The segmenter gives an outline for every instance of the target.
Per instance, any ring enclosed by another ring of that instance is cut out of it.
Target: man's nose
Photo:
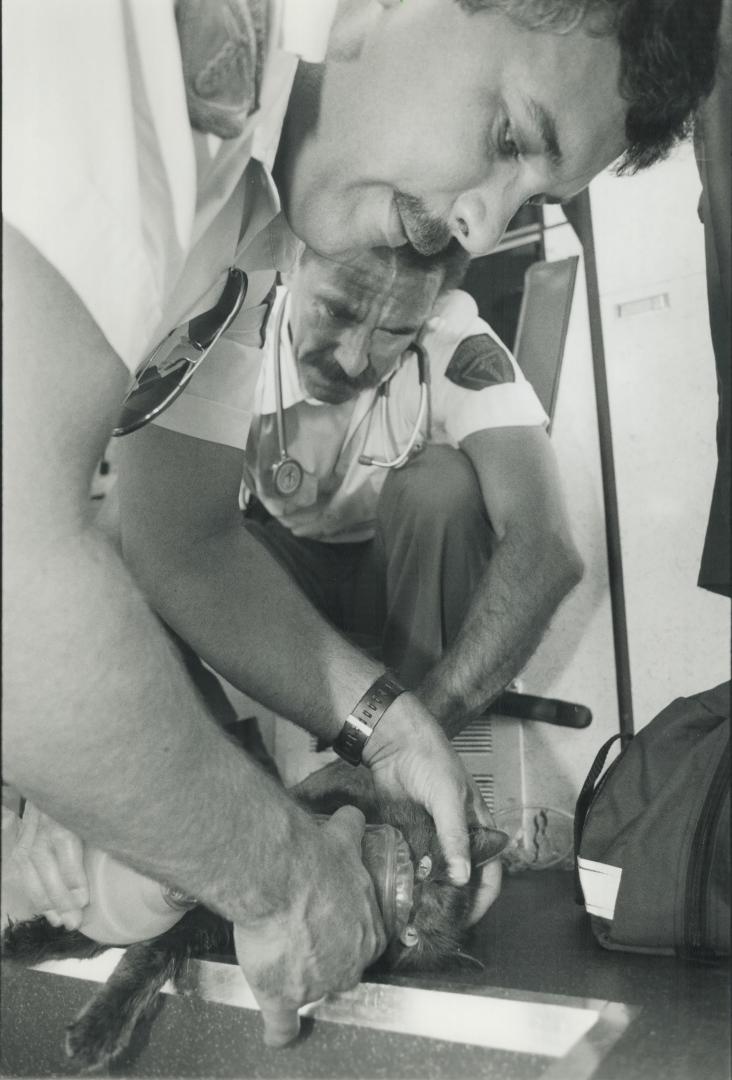
[[[462,193],[454,202],[450,215],[449,221],[453,234],[471,257],[486,255],[496,247],[515,209],[508,206],[504,195],[496,191],[494,186]]]
[[[358,328],[341,335],[335,351],[335,359],[351,379],[357,376],[368,366],[368,356],[369,334],[365,329]]]

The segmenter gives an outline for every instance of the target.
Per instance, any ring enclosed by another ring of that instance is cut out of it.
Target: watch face
[[[287,458],[275,465],[274,474],[274,484],[277,491],[281,496],[286,497],[295,493],[299,488],[302,482],[303,476],[303,470],[299,463],[295,460],[291,458]]]

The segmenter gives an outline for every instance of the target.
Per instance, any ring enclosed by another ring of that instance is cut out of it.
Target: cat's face
[[[368,776],[335,762],[301,782],[291,793],[311,809],[330,814],[344,804],[356,805],[364,814],[369,824],[391,824],[401,832],[409,847],[414,869],[414,890],[412,912],[407,926],[398,939],[392,941],[376,966],[383,970],[423,970],[445,967],[460,960],[462,943],[470,926],[483,914],[496,894],[500,880],[500,865],[493,862],[508,841],[506,834],[477,826],[470,831],[472,871],[468,885],[457,887],[449,880],[446,861],[437,837],[433,821],[422,807],[408,800],[390,800],[376,795]]]
[[[424,970],[444,967],[459,960],[463,941],[470,926],[482,913],[479,902],[485,864],[497,856],[505,844],[505,835],[494,830],[476,827],[470,831],[472,871],[470,880],[466,886],[456,886],[449,879],[447,864],[431,818],[420,806],[408,801],[379,800],[373,808],[375,821],[391,824],[401,832],[409,846],[415,872],[413,906],[408,925],[399,938],[390,943],[382,959],[383,965],[392,970]]]

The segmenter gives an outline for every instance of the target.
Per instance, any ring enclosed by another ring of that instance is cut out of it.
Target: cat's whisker
[[[464,951],[462,949],[458,949],[455,954],[462,960],[469,961],[477,966],[480,970],[485,971],[485,965],[479,959]]]

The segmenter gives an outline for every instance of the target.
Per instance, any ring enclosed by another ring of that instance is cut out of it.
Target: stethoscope
[[[303,466],[287,452],[282,385],[281,360],[281,336],[286,304],[283,300],[279,308],[274,326],[276,417],[279,459],[272,467],[273,481],[277,494],[286,498],[295,494],[301,486],[304,475]],[[391,460],[381,459],[364,454],[360,455],[358,459],[360,465],[389,469],[400,469],[423,448],[416,445],[427,410],[427,390],[423,349],[414,342],[409,349],[415,353],[417,360],[420,396],[417,418],[406,448]],[[395,371],[379,387],[378,391],[383,432],[387,430],[387,416],[389,387]],[[363,446],[368,442],[374,410],[372,406]]]

